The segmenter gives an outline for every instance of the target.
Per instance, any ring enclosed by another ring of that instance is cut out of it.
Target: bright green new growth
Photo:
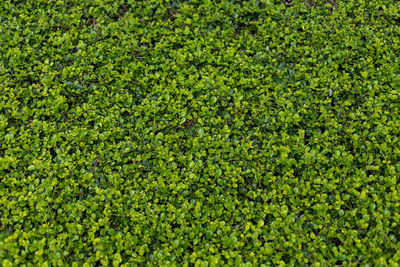
[[[96,266],[100,265],[153,266],[234,266],[287,265],[354,266],[358,265],[395,266],[400,260],[400,136],[400,19],[398,2],[386,0],[293,0],[289,7],[280,0],[223,1],[199,0],[182,1],[164,0],[33,0],[21,1],[1,0],[0,5],[0,259],[3,266]]]

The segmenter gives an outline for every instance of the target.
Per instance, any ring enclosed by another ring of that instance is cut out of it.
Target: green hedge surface
[[[219,0],[19,0],[1,0],[0,7],[0,259],[2,266],[356,266],[398,266],[400,256],[400,2],[388,0]]]

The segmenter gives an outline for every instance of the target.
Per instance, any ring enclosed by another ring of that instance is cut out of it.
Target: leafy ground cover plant
[[[93,266],[97,265],[202,266],[333,265],[354,266],[358,265],[395,266],[400,260],[399,128],[400,88],[399,66],[400,28],[399,2],[386,0],[319,0],[201,1],[67,0],[3,1],[0,5],[0,255],[3,266]]]

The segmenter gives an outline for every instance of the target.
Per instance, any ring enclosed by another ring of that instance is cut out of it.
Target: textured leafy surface
[[[293,0],[289,7],[279,0],[242,1],[80,0],[67,1],[37,0],[17,1],[1,0],[0,8],[0,256],[3,266],[104,265],[141,265],[250,266],[287,264],[297,266],[320,263],[324,266],[343,265],[396,265],[400,260],[399,112],[400,104],[400,7],[398,2],[386,0],[357,1]]]

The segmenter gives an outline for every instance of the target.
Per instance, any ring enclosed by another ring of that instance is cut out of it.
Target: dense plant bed
[[[325,266],[344,265],[394,265],[400,261],[400,144],[399,140],[400,78],[400,29],[399,2],[386,0],[314,0],[293,0],[290,6],[279,0],[241,1],[65,0],[61,1],[37,0],[17,1],[1,0],[0,8],[0,256],[3,266],[48,266],[141,265],[240,266],[321,264]]]

